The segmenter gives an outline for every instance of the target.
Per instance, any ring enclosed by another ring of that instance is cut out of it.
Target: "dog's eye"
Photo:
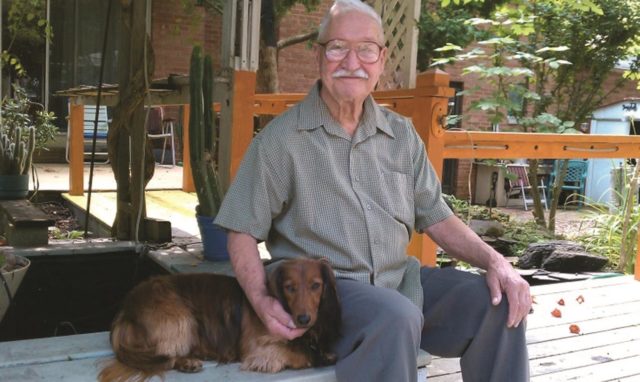
[[[318,282],[314,282],[311,286],[311,290],[316,290],[322,287],[322,284]]]

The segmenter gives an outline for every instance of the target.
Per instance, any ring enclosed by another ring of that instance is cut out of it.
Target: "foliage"
[[[9,41],[1,55],[3,66],[11,67],[18,77],[26,76],[26,70],[19,57],[31,56],[41,45],[44,40],[52,37],[52,30],[46,19],[46,3],[40,0],[22,0],[10,2],[8,12],[8,26],[7,26]]]
[[[638,202],[638,173],[640,169],[637,164],[633,169],[623,166],[618,176],[621,182],[620,190],[614,189],[610,190],[614,195],[615,202],[611,205],[602,205],[586,200],[585,205],[591,208],[590,218],[594,223],[594,232],[577,237],[576,239],[584,244],[586,249],[592,252],[600,254],[609,258],[609,263],[619,271],[623,271],[627,273],[633,273],[637,241],[638,229],[640,222],[640,206]]]
[[[6,132],[12,136],[16,127],[23,127],[34,126],[36,130],[35,150],[47,150],[46,145],[55,138],[58,128],[52,123],[56,118],[53,112],[49,112],[45,111],[43,105],[30,101],[24,89],[19,86],[14,84],[14,96],[3,99],[1,105],[1,122],[0,131]]]
[[[485,112],[493,126],[503,122],[507,116],[514,118],[524,132],[576,133],[574,126],[585,121],[596,107],[612,92],[621,86],[624,80],[622,76],[609,89],[608,94],[603,91],[604,82],[620,60],[626,58],[638,44],[637,36],[640,32],[640,4],[636,1],[598,0],[594,1],[542,0],[537,1],[521,0],[498,8],[492,18],[471,18],[465,22],[485,33],[483,40],[477,42],[478,46],[465,51],[453,41],[437,50],[456,54],[435,61],[433,65],[443,65],[455,62],[464,62],[463,75],[474,74],[493,89],[490,95],[472,102],[471,108]],[[534,215],[539,225],[547,227],[538,189],[537,161],[530,160],[530,180],[534,202]],[[560,193],[555,191],[549,216],[548,230],[555,230],[555,213]],[[630,72],[637,72],[640,65],[640,56],[636,55],[631,61]],[[563,176],[557,176],[555,187],[563,182]],[[476,92],[479,88],[465,90],[464,94]]]
[[[507,0],[488,0],[484,1],[454,0],[453,3],[440,0],[426,0],[421,2],[421,11],[417,26],[419,31],[417,67],[420,71],[427,70],[434,60],[440,58],[450,57],[456,52],[437,49],[451,41],[460,46],[468,46],[472,41],[482,38],[483,32],[466,23],[465,20],[475,17],[487,17],[498,6]]]
[[[471,219],[486,220],[494,220],[501,223],[505,230],[503,238],[513,240],[515,243],[513,249],[514,254],[518,256],[527,248],[529,244],[558,238],[532,221],[522,222],[512,220],[509,215],[496,209],[490,209],[484,206],[472,205],[465,201],[456,198],[450,195],[444,195],[444,198],[457,216],[465,222]]]

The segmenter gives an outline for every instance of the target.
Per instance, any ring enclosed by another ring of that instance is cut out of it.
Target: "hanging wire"
[[[96,147],[97,141],[97,134],[99,115],[99,111],[101,104],[101,97],[103,82],[107,43],[108,39],[108,31],[110,22],[112,6],[113,1],[107,1],[108,5],[105,24],[102,49],[97,92],[97,97],[95,111],[92,144],[90,167],[88,190],[88,194],[84,226],[84,239],[88,238],[88,232],[90,212],[95,160]]]

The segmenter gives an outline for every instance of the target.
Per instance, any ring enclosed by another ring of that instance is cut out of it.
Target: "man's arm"
[[[291,317],[283,308],[278,300],[268,295],[265,271],[259,253],[256,239],[245,233],[230,231],[228,235],[228,248],[232,265],[237,279],[250,303],[270,333],[290,340],[303,335],[306,329],[296,329]]]
[[[486,270],[486,278],[493,304],[498,306],[502,297],[502,292],[506,293],[509,304],[509,313],[507,323],[508,327],[517,327],[527,315],[530,309],[532,301],[528,284],[499,253],[487,244],[458,218],[453,215],[429,227],[425,231],[436,243],[450,255],[454,257]]]

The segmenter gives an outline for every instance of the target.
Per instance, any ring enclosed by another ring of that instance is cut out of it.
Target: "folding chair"
[[[161,127],[159,132],[149,132],[147,135],[150,140],[159,139],[163,139],[162,152],[160,161],[160,165],[164,165],[165,154],[167,151],[167,144],[170,144],[171,156],[171,167],[176,165],[175,143],[174,138],[174,118],[165,118],[164,113],[164,109],[161,107],[151,109],[147,130],[149,131],[152,124],[152,115],[159,112],[159,118]]]
[[[585,194],[585,188],[587,169],[588,165],[587,161],[581,160],[569,160],[567,170],[561,187],[561,191],[571,191],[571,195],[566,199],[568,200],[572,197],[577,200],[578,207],[581,207],[583,203],[583,199]],[[550,177],[550,196],[552,196],[553,188],[555,181],[555,179],[559,173],[562,160],[556,160],[554,163],[554,167]]]
[[[508,179],[509,190],[507,192],[507,207],[512,196],[518,196],[522,201],[524,209],[528,211],[528,204],[534,203],[532,199],[527,197],[527,193],[530,193],[532,187],[529,181],[527,165],[517,164],[508,164],[506,167],[506,172],[512,175],[506,179]],[[544,203],[545,209],[548,209],[546,194],[546,188],[542,179],[540,179],[540,184],[538,188],[542,196],[541,201]]]
[[[104,159],[102,163],[109,163],[107,148],[107,138],[110,120],[108,116],[107,107],[105,106],[100,106],[98,117],[98,122],[96,134],[96,156]],[[83,125],[84,145],[84,160],[90,162],[94,130],[96,107],[95,105],[84,105],[84,121]],[[67,162],[69,162],[70,132],[70,125],[67,129],[67,139],[65,155]]]

